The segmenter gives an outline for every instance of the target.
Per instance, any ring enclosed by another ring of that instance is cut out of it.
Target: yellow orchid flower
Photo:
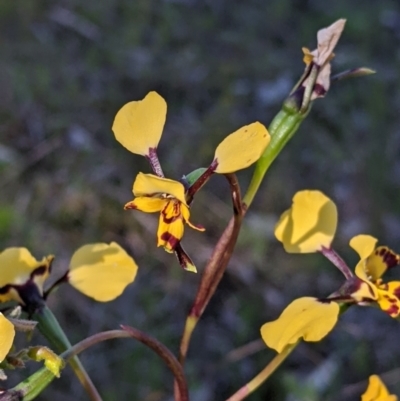
[[[365,393],[361,397],[361,401],[397,401],[398,397],[395,395],[391,395],[384,384],[381,380],[378,375],[370,375],[368,387]]]
[[[301,253],[320,252],[336,265],[346,277],[346,281],[342,288],[329,298],[344,302],[356,302],[362,304],[376,302],[381,309],[393,317],[398,317],[400,313],[400,281],[385,283],[381,280],[381,276],[389,269],[400,263],[400,256],[385,246],[376,247],[377,239],[367,235],[360,235],[351,239],[350,246],[360,255],[360,260],[355,269],[355,276],[341,258],[331,247],[337,226],[337,210],[335,204],[325,195],[318,191],[305,190],[297,192],[293,198],[292,207],[282,214],[275,228],[275,237],[282,242],[286,251],[290,253]]]
[[[288,346],[296,343],[302,339],[309,342],[314,342],[319,341],[327,335],[334,327],[338,319],[339,313],[339,305],[334,302],[323,302],[311,297],[304,297],[295,300],[284,310],[278,319],[272,322],[265,323],[261,328],[261,335],[267,346],[274,349],[280,354]]]
[[[353,237],[350,241],[350,246],[360,255],[360,260],[355,269],[355,275],[368,285],[370,296],[363,291],[357,291],[352,294],[353,298],[360,302],[367,301],[375,301],[380,307],[384,311],[394,318],[400,316],[400,281],[394,281],[386,283],[382,281],[381,276],[390,268],[399,264],[400,256],[395,253],[387,247],[383,246],[376,247],[377,239],[368,235],[360,235]]]
[[[13,324],[0,312],[0,362],[3,361],[10,350],[15,336],[15,329]]]
[[[116,139],[119,142],[132,153],[150,157],[151,150],[156,150],[161,137],[166,118],[167,109],[167,105],[164,99],[157,93],[153,91],[148,93],[144,99],[140,101],[133,101],[126,104],[117,112],[112,128]]]
[[[157,233],[158,242],[158,246],[163,246],[167,252],[173,252],[183,236],[185,223],[189,225],[190,227],[199,231],[204,231],[203,227],[194,225],[189,221],[190,213],[189,207],[185,198],[185,188],[180,182],[160,177],[150,174],[139,173],[133,185],[133,192],[135,199],[125,205],[125,209],[136,209],[148,213],[160,212],[159,225]]]

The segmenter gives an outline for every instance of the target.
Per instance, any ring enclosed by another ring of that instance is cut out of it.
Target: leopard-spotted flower
[[[195,194],[209,179],[214,173],[228,175],[248,167],[259,159],[270,142],[270,136],[265,126],[258,122],[253,123],[242,127],[226,137],[217,147],[213,159],[208,168],[198,169],[182,178],[185,185],[180,182],[165,178],[157,153],[157,147],[161,137],[166,118],[167,105],[164,99],[155,92],[149,92],[143,100],[130,102],[122,107],[117,113],[112,128],[116,139],[127,149],[133,153],[145,156],[149,162],[154,174],[147,174],[139,173],[134,181],[133,188],[134,199],[125,205],[125,209],[136,209],[147,213],[160,212],[159,224],[157,234],[157,245],[162,247],[168,252],[174,252],[181,266],[186,270],[195,272],[196,268],[192,261],[183,249],[180,243],[183,236],[185,223],[199,231],[205,231],[202,226],[194,225],[189,221],[190,213],[189,207]],[[235,205],[235,210],[241,209]]]
[[[286,251],[290,253],[306,253],[319,252],[330,260],[344,275],[346,279],[342,286],[325,299],[306,297],[297,299],[288,306],[277,320],[264,324],[261,329],[261,335],[267,345],[282,353],[286,347],[291,345],[302,339],[306,341],[318,341],[327,335],[334,327],[338,319],[340,310],[339,303],[367,305],[376,304],[386,313],[395,318],[400,316],[400,281],[393,281],[384,283],[381,277],[388,269],[392,268],[400,263],[400,256],[385,246],[376,246],[377,240],[369,235],[359,235],[352,238],[349,245],[359,254],[360,260],[355,269],[355,276],[340,256],[332,249],[332,243],[337,227],[337,210],[335,204],[325,195],[319,191],[306,190],[297,192],[293,198],[292,206],[282,214],[275,228],[275,236],[283,245]]]
[[[364,285],[350,295],[358,302],[368,302],[366,301],[376,302],[383,311],[395,318],[400,315],[400,281],[383,282],[381,276],[389,269],[399,264],[400,260],[400,256],[385,246],[376,247],[377,239],[368,235],[359,235],[352,238],[349,245],[359,254],[360,260],[355,269],[356,276],[363,281]]]
[[[387,313],[393,317],[400,316],[400,281],[395,281],[384,283],[381,277],[387,270],[399,264],[400,256],[385,246],[376,247],[377,239],[367,235],[359,235],[351,239],[350,246],[360,255],[360,260],[355,269],[355,276],[340,256],[331,247],[337,225],[337,212],[335,204],[325,195],[319,191],[306,190],[297,192],[294,197],[292,207],[283,213],[275,228],[276,238],[283,243],[286,252],[299,253],[320,252],[338,267],[346,277],[346,281],[340,289],[334,294],[337,299],[346,302],[354,301],[361,304],[376,303]]]
[[[158,246],[162,246],[167,252],[173,252],[183,236],[184,230],[184,225],[187,224],[192,228],[200,231],[204,231],[203,227],[195,225],[189,222],[190,212],[189,207],[186,202],[184,185],[180,182],[160,177],[150,174],[139,173],[135,180],[133,187],[134,200],[125,204],[125,209],[136,209],[147,213],[160,212],[159,224],[157,234],[158,242]]]

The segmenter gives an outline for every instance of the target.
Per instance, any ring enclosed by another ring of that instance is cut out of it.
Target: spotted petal
[[[377,239],[368,235],[357,235],[350,240],[350,245],[359,255],[361,259],[360,263],[356,266],[356,275],[363,279],[365,275],[370,279],[374,281],[378,279],[390,268],[399,264],[400,256],[385,246],[376,247]]]
[[[261,334],[263,339],[267,346],[274,349],[280,354],[287,346],[295,343],[301,339],[305,341],[314,342],[319,341],[327,335],[334,327],[338,319],[339,311],[339,307],[337,303],[333,302],[320,302],[317,298],[305,297],[293,301],[283,312],[277,320],[264,324],[261,328]]]
[[[180,203],[175,200],[170,200],[167,204],[163,211],[161,212],[159,221],[159,225],[157,234],[158,240],[158,246],[163,246],[167,252],[172,252],[183,237],[184,229],[184,222],[182,214],[180,208]]]
[[[388,283],[381,283],[377,285],[377,289],[378,297],[377,302],[382,310],[390,315],[391,317],[396,318],[400,315],[400,281],[393,281]]]
[[[113,242],[109,244],[103,243],[98,243],[85,245],[78,249],[72,257],[70,264],[70,270],[68,275],[69,283],[78,290],[84,294],[98,301],[103,302],[113,300],[121,294],[128,284],[134,281],[138,267],[133,259],[117,243]]]
[[[226,137],[218,146],[216,150],[213,163],[217,164],[215,171],[217,173],[225,174],[234,172],[246,168],[258,160],[266,148],[270,141],[270,136],[265,126],[258,122],[256,122],[243,127]]]
[[[118,111],[113,124],[112,129],[118,142],[131,152],[140,155],[149,155],[149,149],[157,147],[161,137],[166,118],[167,106],[166,102],[160,95],[155,92],[149,92],[143,100],[139,101],[133,101],[126,104]]]
[[[322,192],[314,190],[306,190],[297,192],[293,198],[293,203],[291,208],[283,213],[275,228],[275,235],[278,240],[282,242],[286,251],[290,253],[310,253],[320,251],[323,247],[329,248],[336,232],[337,222],[337,210],[335,204],[327,197]]]
[[[185,189],[182,183],[169,179],[156,176],[157,175],[140,173],[137,176],[133,185],[133,192],[134,196],[138,197],[147,196],[161,196],[168,195],[177,199],[182,203],[186,204],[185,195]]]

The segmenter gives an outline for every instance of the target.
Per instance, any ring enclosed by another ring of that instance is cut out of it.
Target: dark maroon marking
[[[47,265],[42,265],[44,266],[40,266],[33,271],[30,276],[30,279],[32,279],[36,276],[40,276],[45,274],[47,270]]]
[[[388,268],[392,268],[398,265],[399,263],[399,257],[396,253],[389,249],[384,247],[381,247],[377,249],[377,254],[383,258],[383,262],[387,265]]]
[[[331,300],[326,298],[320,298],[315,300],[318,302],[324,304],[329,304],[334,301]]]
[[[8,284],[0,288],[0,294],[6,294],[13,288],[15,288],[12,285]]]
[[[180,265],[184,270],[186,270],[188,265],[194,265],[193,261],[191,259],[183,248],[179,241],[179,243],[176,246],[174,251]]]
[[[352,293],[353,294],[360,289],[363,284],[366,284],[371,295],[371,298],[374,298],[374,295],[370,285],[365,281],[362,280],[357,277],[353,276],[353,277],[345,281],[345,282],[339,291],[340,291],[341,295],[346,296],[352,297]],[[372,299],[368,299],[364,298],[363,301],[369,301]]]
[[[394,289],[393,294],[395,296],[399,299],[400,299],[400,287],[398,287]]]
[[[137,207],[134,205],[128,204],[130,205],[125,205],[124,208],[126,210],[137,210]]]
[[[327,92],[323,86],[321,84],[317,83],[314,85],[313,92],[318,96],[324,96]]]
[[[174,215],[170,218],[167,217],[165,211],[165,210],[167,206],[170,202],[168,202],[168,203],[161,212],[161,214],[163,217],[163,219],[164,223],[169,224],[170,224],[182,218],[182,214],[181,214],[179,201],[173,201],[174,203],[173,208],[174,206]]]
[[[181,240],[177,238],[168,232],[164,232],[160,237],[161,239],[169,244],[171,249],[175,249],[175,248],[180,241]]]
[[[396,305],[392,305],[389,307],[390,308],[383,311],[387,313],[390,315],[397,315],[399,311],[399,307]]]

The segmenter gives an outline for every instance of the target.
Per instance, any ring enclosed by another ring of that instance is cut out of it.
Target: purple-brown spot
[[[168,218],[165,211],[170,202],[169,202],[161,212],[162,217],[165,224],[170,224],[174,222],[182,217],[180,207],[180,203],[177,201],[173,201],[173,212],[171,216],[169,217]]]
[[[388,313],[391,317],[396,317],[399,313],[399,307],[396,305],[391,305],[389,308],[384,310],[384,312]]]
[[[317,83],[314,86],[313,93],[317,95],[319,97],[323,97],[326,93],[327,92],[326,90],[321,84]]]
[[[378,247],[375,251],[376,255],[380,256],[388,268],[391,268],[399,264],[400,260],[400,257],[394,252],[393,251],[386,247]]]
[[[400,287],[395,288],[392,292],[393,294],[393,295],[397,297],[399,300],[400,298]]]
[[[159,238],[169,245],[168,247],[166,248],[174,250],[178,243],[179,243],[180,239],[179,239],[170,233],[168,232],[164,232]]]

